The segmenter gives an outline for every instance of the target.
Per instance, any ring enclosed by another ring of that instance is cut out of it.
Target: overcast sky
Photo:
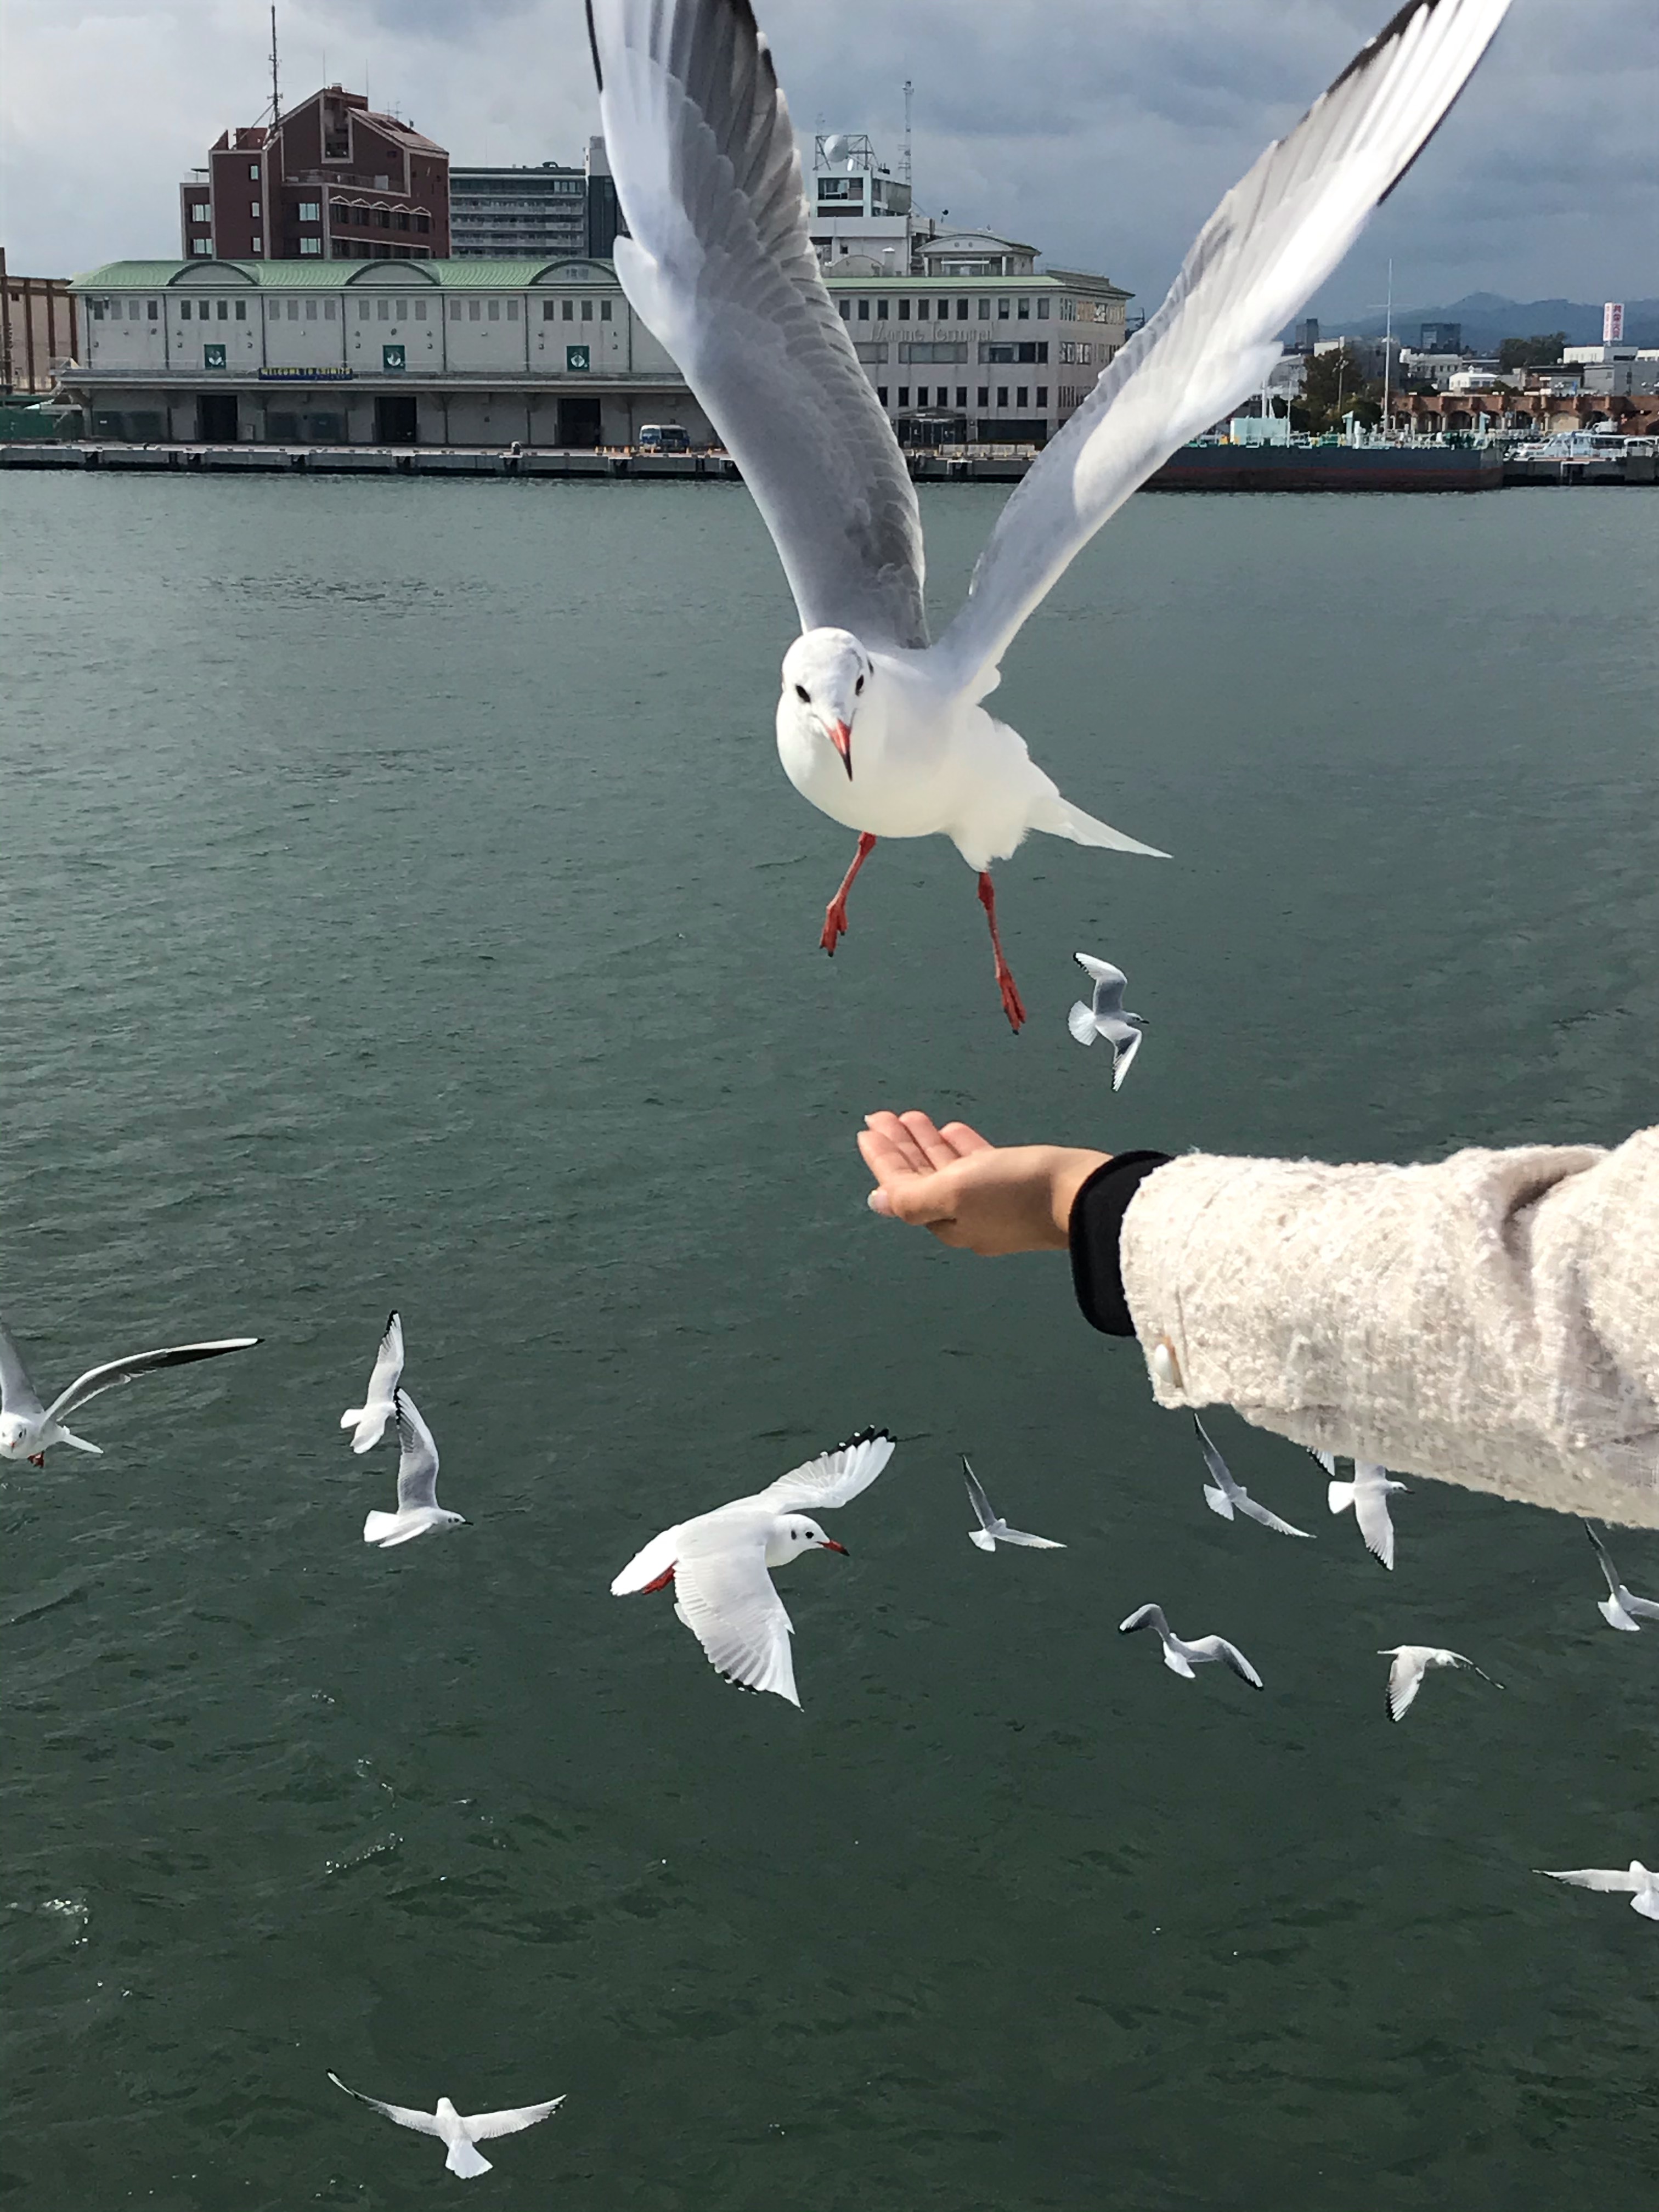
[[[1282,131],[1390,12],[1387,0],[756,0],[800,131],[864,128],[897,167],[905,76],[915,79],[915,171],[918,206],[1031,241],[1055,262],[1103,270],[1155,305],[1206,213],[1270,137]],[[1390,255],[1401,303],[1442,304],[1472,290],[1593,301],[1659,295],[1653,155],[1659,15],[1651,0],[1517,0],[1494,49],[1438,137],[1316,305],[1329,316],[1380,306]],[[0,237],[17,272],[64,275],[118,258],[178,253],[177,184],[227,124],[256,120],[269,96],[267,7],[254,0],[109,0],[94,12],[68,0],[3,0]],[[598,112],[579,0],[278,0],[284,100],[335,78],[396,109],[449,149],[455,162],[578,161]]]

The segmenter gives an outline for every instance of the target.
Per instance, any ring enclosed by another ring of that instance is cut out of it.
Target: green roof
[[[557,258],[349,260],[304,259],[118,261],[70,279],[73,290],[90,293],[153,292],[171,288],[236,289],[246,285],[262,291],[326,292],[359,283],[376,289],[429,287],[447,291],[498,291],[526,289],[538,282],[556,283],[572,267],[598,272],[583,282],[615,283],[610,262],[580,255]]]

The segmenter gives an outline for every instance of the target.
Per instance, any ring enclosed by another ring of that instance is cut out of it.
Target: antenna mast
[[[280,119],[280,103],[278,77],[278,58],[276,6],[273,3],[270,8],[270,64],[272,92],[271,115],[273,128]]]
[[[908,186],[912,182],[912,107],[913,82],[907,79],[903,83],[904,125],[902,164],[903,182]]]

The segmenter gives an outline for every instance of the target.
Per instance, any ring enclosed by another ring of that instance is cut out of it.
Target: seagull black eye
[[[797,684],[795,687],[796,695],[800,701],[805,703],[810,703],[810,696],[805,686]]]
[[[865,678],[861,673],[855,683],[855,693],[861,694],[865,685]]]

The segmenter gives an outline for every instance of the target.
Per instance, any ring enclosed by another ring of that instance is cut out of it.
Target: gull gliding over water
[[[1536,1870],[1550,1878],[1599,1892],[1630,1893],[1632,1910],[1650,1919],[1659,1922],[1659,1872],[1647,1869],[1638,1861],[1632,1861],[1626,1872],[1612,1869]]]
[[[1380,1464],[1355,1460],[1352,1481],[1331,1480],[1328,1486],[1328,1507],[1334,1516],[1352,1507],[1367,1549],[1391,1572],[1394,1565],[1395,1535],[1388,1504],[1389,1494],[1406,1492],[1407,1486],[1389,1477],[1385,1468]]]
[[[848,1503],[876,1480],[890,1457],[896,1440],[884,1431],[869,1430],[780,1478],[767,1488],[667,1529],[642,1548],[611,1583],[611,1595],[619,1596],[674,1587],[676,1616],[697,1637],[710,1662],[724,1678],[744,1688],[775,1692],[799,1707],[790,1644],[793,1626],[771,1583],[770,1574],[814,1547],[845,1553],[846,1547],[826,1535],[806,1510],[831,1510]]]
[[[1218,1635],[1209,1635],[1189,1642],[1178,1637],[1170,1628],[1162,1607],[1155,1603],[1145,1604],[1119,1624],[1119,1633],[1133,1632],[1147,1626],[1154,1628],[1161,1642],[1163,1662],[1169,1669],[1187,1679],[1194,1679],[1194,1665],[1218,1662],[1224,1663],[1242,1680],[1261,1691],[1264,1686],[1259,1674],[1234,1644]]]
[[[1204,1497],[1212,1511],[1231,1522],[1237,1511],[1278,1534],[1314,1540],[1310,1533],[1303,1531],[1279,1517],[1252,1498],[1243,1486],[1238,1484],[1195,1413],[1192,1416],[1212,1481],[1204,1487]]]
[[[191,1364],[256,1346],[258,1337],[238,1338],[147,1351],[89,1369],[45,1407],[32,1382],[15,1343],[0,1319],[0,1457],[22,1460],[41,1468],[46,1449],[60,1444],[98,1456],[103,1449],[70,1431],[64,1419],[100,1394],[161,1369]]]
[[[1398,1723],[1416,1699],[1427,1669],[1441,1668],[1471,1669],[1494,1687],[1504,1687],[1461,1654],[1442,1648],[1408,1645],[1382,1650],[1378,1654],[1392,1658],[1387,1689],[1387,1703],[1390,1719]]]
[[[461,2178],[474,2178],[493,2170],[491,2164],[475,2148],[477,2142],[520,2132],[547,2118],[565,2100],[563,2095],[531,2106],[463,2116],[446,2096],[440,2098],[434,2112],[401,2107],[352,2090],[330,2069],[327,2076],[338,2088],[404,2128],[439,2138],[447,2145],[446,2167]]]
[[[1014,731],[984,711],[1009,644],[1079,550],[1169,455],[1260,389],[1281,351],[1279,335],[1329,275],[1443,119],[1503,20],[1509,0],[1412,0],[1227,196],[1200,233],[1162,307],[1121,349],[1004,506],[973,574],[966,605],[938,642],[928,641],[920,508],[892,428],[818,270],[791,117],[748,0],[587,0],[605,143],[627,225],[612,258],[628,300],[674,358],[740,471],[773,536],[804,632],[785,654],[775,730],[785,773],[805,798],[859,836],[855,858],[826,914],[820,945],[831,953],[845,929],[848,890],[878,838],[947,835],[978,878],[1005,1014],[1017,1030],[1025,1013],[1000,946],[990,870],[1036,829],[1087,846],[1156,853],[1065,799]]]
[[[1623,1583],[1602,1540],[1588,1522],[1583,1524],[1598,1559],[1609,1590],[1609,1597],[1598,1602],[1598,1608],[1611,1627],[1631,1632],[1639,1632],[1640,1619],[1659,1620],[1659,1602],[1634,1595]]]
[[[1065,1544],[1012,1528],[994,1512],[965,1455],[963,1462],[969,1496],[980,1525],[968,1532],[971,1541],[982,1551],[994,1553],[999,1543],[1032,1548],[1066,1548]]]
[[[395,1417],[395,1401],[404,1364],[404,1334],[399,1313],[394,1310],[390,1315],[374,1359],[363,1407],[348,1409],[340,1418],[341,1429],[353,1429],[352,1449],[358,1455],[366,1453],[380,1442],[388,1422]]]
[[[407,1391],[400,1389],[396,1392],[395,1408],[400,1452],[398,1476],[398,1504],[395,1513],[371,1510],[365,1518],[363,1540],[386,1549],[398,1547],[432,1531],[465,1525],[464,1516],[439,1506],[434,1491],[440,1461],[433,1435]]]
[[[1112,1086],[1115,1091],[1121,1088],[1142,1041],[1139,1026],[1144,1018],[1124,1009],[1122,1000],[1127,980],[1123,972],[1108,962],[1079,952],[1073,957],[1094,981],[1091,1003],[1074,1002],[1068,1015],[1068,1026],[1074,1039],[1082,1045],[1091,1046],[1097,1036],[1109,1042],[1113,1049]]]

